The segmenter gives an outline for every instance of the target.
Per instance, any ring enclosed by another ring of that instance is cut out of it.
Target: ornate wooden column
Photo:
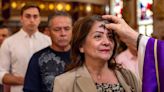
[[[10,17],[10,0],[2,0],[2,17],[4,22],[7,22]]]
[[[137,30],[138,29],[137,20],[137,6],[136,8],[137,4],[137,0],[123,0],[123,12],[122,10],[123,17],[125,20],[133,29]]]
[[[154,23],[153,24],[153,28],[154,32],[153,30],[153,36],[159,39],[160,39],[164,40],[164,9],[163,8],[164,4],[164,0],[154,0],[153,3],[153,17]]]

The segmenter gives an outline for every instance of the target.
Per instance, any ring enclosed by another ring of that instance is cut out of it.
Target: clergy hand
[[[121,40],[127,44],[128,45],[136,47],[137,39],[137,38],[139,34],[130,27],[123,19],[113,15],[103,15],[102,18],[112,21],[113,21],[113,23],[105,24],[105,27],[109,29],[114,31],[115,32],[119,35],[120,39]]]

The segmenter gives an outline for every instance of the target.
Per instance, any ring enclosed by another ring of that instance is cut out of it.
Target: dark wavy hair
[[[80,19],[75,22],[73,29],[73,34],[71,42],[71,59],[72,63],[71,64],[67,66],[66,71],[68,71],[81,66],[84,64],[84,58],[85,60],[84,53],[81,53],[79,49],[81,47],[85,40],[87,36],[91,29],[91,28],[96,21],[100,21],[100,22],[102,21],[110,23],[109,21],[105,20],[99,15],[91,15],[93,16],[88,16]],[[117,45],[116,38],[114,32],[113,33],[113,40],[115,45],[113,50],[113,54],[109,60],[108,61],[108,67],[111,69],[115,69],[117,65],[114,58],[116,51]],[[105,26],[104,27],[105,29]]]
[[[24,11],[30,8],[34,8],[38,9],[39,12],[39,14],[41,10],[40,9],[38,5],[33,3],[26,3],[21,9],[21,10],[20,14],[23,15]]]

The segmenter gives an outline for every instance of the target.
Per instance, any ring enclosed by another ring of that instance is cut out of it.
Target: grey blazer
[[[80,67],[71,71],[65,73],[56,77],[54,81],[54,83],[53,92],[97,92],[97,90],[93,80],[92,79],[88,71],[85,66],[81,66],[83,67]],[[132,92],[131,88],[126,82],[121,73],[117,70],[115,72],[119,82],[123,87],[125,90],[125,92]],[[139,92],[141,91],[137,91],[135,92]]]

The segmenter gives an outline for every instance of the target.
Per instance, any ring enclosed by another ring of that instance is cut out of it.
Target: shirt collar
[[[29,35],[22,29],[20,31],[22,36],[24,37],[28,37],[29,39]],[[37,37],[39,33],[37,30],[34,34],[32,34],[31,38],[37,38]]]

